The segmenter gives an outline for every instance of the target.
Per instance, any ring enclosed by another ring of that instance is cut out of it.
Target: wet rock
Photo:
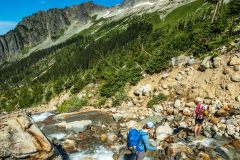
[[[193,150],[189,147],[185,145],[176,143],[174,143],[170,144],[167,148],[167,155],[171,157],[175,157],[177,154],[178,153],[185,153],[190,155],[193,154]]]
[[[177,136],[179,139],[183,139],[187,137],[187,132],[183,130],[181,130],[177,135]],[[184,128],[185,128],[185,127],[184,126]]]
[[[233,82],[240,82],[240,74],[236,74],[232,76],[231,79]]]
[[[74,140],[66,139],[63,144],[63,148],[68,152],[73,152],[75,148],[76,144],[76,142]]]
[[[173,129],[168,125],[170,124],[165,123],[167,124],[157,127],[156,131],[156,135],[158,140],[162,141],[170,135],[174,134],[173,133]]]
[[[240,58],[236,56],[234,56],[234,58],[233,56],[229,62],[229,65],[232,66],[236,65],[240,65]]]
[[[66,124],[66,130],[69,131],[74,131],[76,133],[82,132],[86,131],[88,127],[92,125],[92,121],[90,120],[81,120],[83,121],[78,121],[70,122]]]
[[[114,143],[118,140],[118,136],[116,134],[112,133],[108,133],[107,136],[107,142],[110,143]]]
[[[101,134],[99,137],[102,142],[106,142],[108,138],[109,137],[105,134]]]
[[[206,153],[205,152],[201,152],[199,153],[197,158],[200,160],[211,160],[210,156]]]
[[[232,141],[232,145],[236,148],[240,149],[240,141],[236,139],[233,139]]]

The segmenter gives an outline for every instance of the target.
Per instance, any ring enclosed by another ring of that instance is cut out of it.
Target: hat
[[[146,127],[150,129],[155,128],[154,124],[152,123],[154,122],[147,122]]]

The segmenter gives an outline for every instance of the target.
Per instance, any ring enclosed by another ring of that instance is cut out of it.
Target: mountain
[[[45,40],[49,37],[53,40],[63,35],[65,31],[72,23],[77,21],[80,25],[85,24],[89,21],[95,14],[105,10],[106,8],[95,4],[91,2],[87,2],[82,4],[62,9],[51,9],[47,11],[41,11],[23,19],[16,27],[15,29],[9,32],[5,35],[0,37],[0,60],[2,61],[9,60],[13,60],[17,58],[20,52],[27,52],[32,47],[37,45]]]
[[[175,7],[190,1],[191,0],[175,0],[171,1],[165,0],[125,0],[123,3],[112,8],[108,8],[94,4],[93,2],[88,2],[78,5],[61,9],[51,9],[47,11],[41,11],[23,19],[16,27],[15,29],[0,37],[0,63],[6,61],[13,61],[29,55],[28,53],[30,53],[36,50],[46,48],[64,41],[82,30],[81,28],[86,28],[90,26],[94,20],[102,18],[110,18],[115,17],[115,20],[133,13],[138,12],[145,8],[145,11],[141,12],[146,12],[150,11],[149,7],[155,10],[168,10],[164,6],[168,6],[168,9],[176,8]]]

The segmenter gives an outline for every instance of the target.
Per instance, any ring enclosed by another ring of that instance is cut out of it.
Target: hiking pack
[[[138,147],[139,143],[142,143],[142,137],[139,131],[138,130],[133,128],[134,129],[132,129],[128,132],[127,141],[127,146],[129,150],[133,153],[136,153],[137,149],[137,145]]]
[[[204,105],[200,103],[199,103],[196,108],[197,112],[196,110],[197,118],[200,119],[204,119]]]

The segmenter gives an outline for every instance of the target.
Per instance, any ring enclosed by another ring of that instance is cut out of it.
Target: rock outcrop
[[[43,134],[32,120],[25,114],[11,114],[4,116],[0,117],[0,135],[1,133],[0,140],[0,159],[18,159],[22,158],[27,159],[47,159],[49,158],[54,159],[56,158],[61,159],[61,157],[58,152]]]

